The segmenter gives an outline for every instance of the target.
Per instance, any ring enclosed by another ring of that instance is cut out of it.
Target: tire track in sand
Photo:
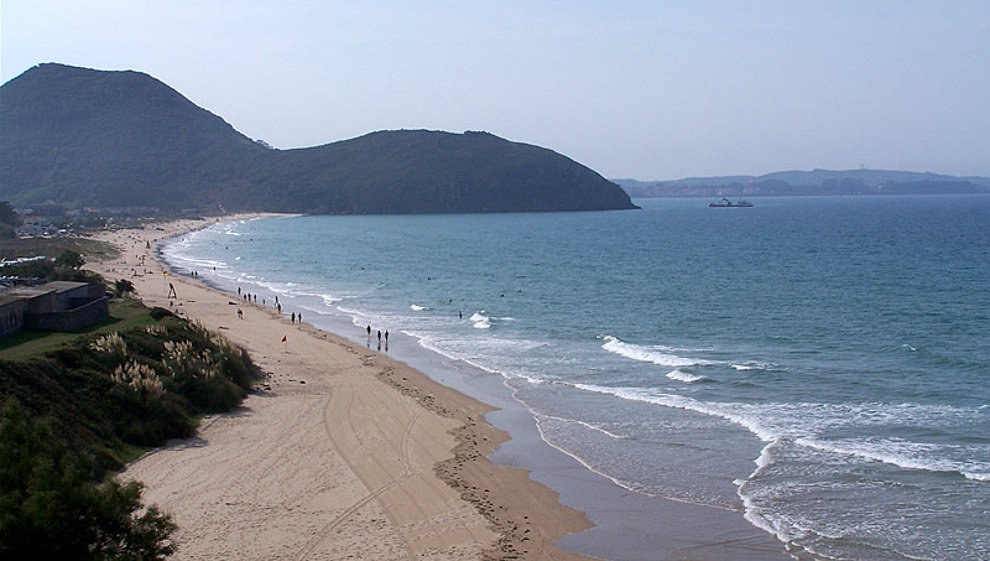
[[[422,414],[418,411],[406,426],[401,439],[400,445],[399,464],[402,469],[402,473],[387,484],[378,488],[357,501],[324,526],[295,554],[294,559],[301,561],[308,559],[320,544],[324,542],[333,530],[357,513],[361,508],[397,486],[414,475],[411,460],[411,444],[413,431]],[[330,425],[328,413],[333,400],[329,395],[325,401],[323,412],[323,424],[326,435],[332,442],[337,443]],[[356,396],[351,394],[347,396],[346,413],[352,433],[356,436],[360,434],[352,423],[353,418],[351,411]],[[409,549],[409,545],[403,540],[407,551],[407,555],[411,560],[414,556]],[[345,461],[354,469],[350,459],[345,457]],[[358,436],[358,440],[364,441]]]

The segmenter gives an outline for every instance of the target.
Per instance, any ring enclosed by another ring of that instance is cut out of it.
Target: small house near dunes
[[[0,292],[0,338],[25,330],[62,331],[71,331],[83,328],[96,322],[109,317],[109,303],[104,285],[98,283],[55,281],[36,286],[19,286]]]

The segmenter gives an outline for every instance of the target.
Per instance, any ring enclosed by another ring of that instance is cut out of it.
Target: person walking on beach
[[[295,312],[292,312],[291,317],[290,323],[295,323],[296,316]]]
[[[177,298],[177,295],[173,284],[169,282],[169,289],[167,298]]]

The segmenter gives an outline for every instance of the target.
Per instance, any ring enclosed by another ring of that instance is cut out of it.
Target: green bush
[[[141,506],[141,484],[102,480],[109,470],[118,469],[135,447],[161,446],[167,439],[192,436],[199,415],[226,411],[237,405],[248,391],[255,369],[246,353],[219,334],[163,311],[152,324],[116,332],[82,336],[43,357],[20,361],[0,360],[0,501],[0,559],[158,560],[167,557],[174,549],[169,537],[175,526],[169,518],[154,507]]]
[[[172,438],[184,438],[192,435],[200,415],[227,411],[239,404],[250,387],[254,368],[247,354],[217,333],[169,314],[152,324],[112,333],[85,336],[44,357],[15,362],[0,360],[0,397],[17,397],[25,407],[39,415],[52,414],[65,428],[65,435],[92,455],[100,469],[115,469],[121,465],[121,458],[128,446],[157,446]]]
[[[114,283],[114,292],[115,296],[119,297],[135,292],[135,287],[131,281],[123,278],[117,279]]]
[[[164,559],[175,550],[170,538],[175,526],[169,517],[154,506],[145,508],[140,500],[142,486],[136,482],[121,483],[114,480],[96,483],[92,460],[72,448],[61,438],[53,420],[32,418],[16,399],[7,399],[0,410],[0,559],[58,559],[150,561]]]
[[[76,269],[81,267],[86,263],[80,253],[76,251],[66,249],[59,256],[55,258],[55,264],[59,266]]]

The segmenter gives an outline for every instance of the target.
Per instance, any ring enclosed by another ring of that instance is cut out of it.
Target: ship
[[[722,197],[720,201],[714,202],[709,202],[708,207],[722,208],[737,207],[751,207],[755,206],[750,202],[742,199],[736,202],[729,201],[726,197]]]

